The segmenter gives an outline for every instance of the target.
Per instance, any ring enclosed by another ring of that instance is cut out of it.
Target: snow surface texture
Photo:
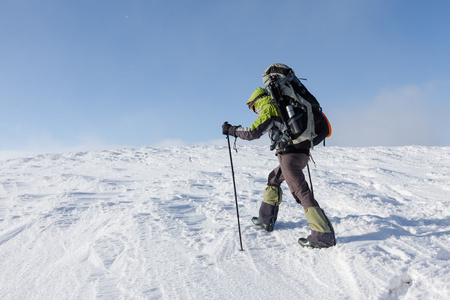
[[[450,299],[450,147],[432,147],[316,148],[312,153],[318,166],[311,165],[312,178],[316,197],[333,224],[337,235],[337,246],[329,249],[305,249],[297,244],[298,237],[307,237],[309,230],[301,206],[295,202],[287,187],[283,184],[284,196],[275,230],[269,233],[251,224],[251,217],[257,215],[268,173],[277,165],[277,159],[266,147],[241,145],[238,153],[233,152],[244,251],[240,251],[239,238],[228,148],[219,146],[126,149],[113,151],[54,154],[0,161],[0,299],[428,299]]]

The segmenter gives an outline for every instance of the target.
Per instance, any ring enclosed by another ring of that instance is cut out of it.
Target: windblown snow
[[[0,161],[0,299],[434,299],[450,299],[450,147],[425,147],[419,146],[358,148],[318,147],[312,152],[316,165],[310,164],[315,195],[336,230],[337,246],[327,249],[308,249],[299,247],[297,240],[310,234],[301,205],[295,202],[287,187],[283,184],[284,196],[275,230],[270,233],[252,225],[251,218],[257,215],[268,173],[277,165],[277,158],[266,147],[242,144],[233,156],[243,247],[241,251],[228,146],[191,146],[54,154]]]

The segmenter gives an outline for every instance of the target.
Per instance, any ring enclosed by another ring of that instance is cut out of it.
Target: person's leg
[[[260,207],[259,213],[259,217],[253,219],[253,223],[257,225],[262,227],[268,231],[272,231],[276,221],[280,205],[282,201],[282,191],[280,185],[284,179],[279,166],[269,174],[268,179],[268,186],[264,189],[263,200]]]
[[[312,244],[322,247],[329,247],[335,245],[334,229],[323,211],[314,197],[305,179],[303,171],[307,164],[309,159],[308,155],[301,153],[290,153],[288,154],[279,155],[280,166],[285,180],[292,194],[298,203],[302,205],[304,209],[306,219],[311,228],[311,235],[306,240]]]
[[[286,182],[293,196],[298,203],[302,205],[305,210],[310,207],[319,206],[317,202],[314,198],[312,193],[305,179],[303,171],[307,164],[309,159],[308,155],[301,153],[290,153],[286,154],[278,155],[281,169],[282,170],[283,178]]]

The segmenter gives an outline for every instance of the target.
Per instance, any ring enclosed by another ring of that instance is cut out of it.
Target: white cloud
[[[352,146],[374,146],[423,145],[439,145],[441,140],[439,135],[444,133],[447,129],[441,124],[440,120],[445,119],[445,111],[438,110],[433,98],[435,94],[433,85],[422,86],[414,85],[390,90],[386,89],[381,91],[368,105],[333,114],[330,119],[333,129],[333,134],[329,141],[329,145]]]

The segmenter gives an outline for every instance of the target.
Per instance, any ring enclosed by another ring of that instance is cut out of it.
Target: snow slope
[[[0,161],[0,299],[434,299],[450,299],[450,147],[392,147],[357,148],[319,147],[312,152],[317,165],[311,168],[316,197],[335,227],[338,245],[330,249],[303,249],[297,243],[298,237],[306,237],[309,231],[301,206],[297,204],[284,184],[284,197],[275,231],[268,233],[250,224],[251,217],[257,215],[267,175],[277,164],[277,159],[266,147],[250,145],[240,142],[238,153],[233,152],[244,252],[240,249],[228,148],[220,146],[194,146],[54,154]]]

